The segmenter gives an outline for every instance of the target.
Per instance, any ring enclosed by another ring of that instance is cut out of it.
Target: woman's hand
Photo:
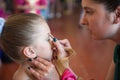
[[[59,40],[60,44],[61,44],[65,47],[68,48],[72,48],[68,39],[62,39],[64,40]]]
[[[28,71],[35,79],[36,80],[59,80],[58,74],[57,76],[55,73],[57,73],[55,68],[53,64],[50,62],[39,57],[36,57],[38,58],[31,60],[33,61],[30,61],[33,66],[34,64],[34,67],[28,67],[29,71]],[[54,74],[55,74],[55,76],[57,77],[51,77],[50,74]],[[35,70],[34,68],[35,66]]]
[[[55,45],[53,47],[54,55],[58,57],[59,58],[63,58],[67,56],[66,50],[68,49],[72,49],[72,48],[69,41],[67,40],[69,39],[62,39],[64,40],[59,40],[53,41],[53,45]]]
[[[69,41],[66,39],[62,40],[55,40],[53,43],[55,48],[53,48],[55,53],[53,54],[57,56],[57,59],[55,56],[55,60],[56,59],[54,63],[56,66],[55,66],[59,73],[61,77],[61,80],[77,80],[77,76],[76,75],[69,66],[69,57],[73,54],[75,53],[71,46]]]

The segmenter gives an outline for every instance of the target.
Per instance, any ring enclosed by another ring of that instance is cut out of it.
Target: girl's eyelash
[[[51,41],[51,37],[48,36],[47,41]]]
[[[50,41],[50,38],[48,38],[47,41]]]

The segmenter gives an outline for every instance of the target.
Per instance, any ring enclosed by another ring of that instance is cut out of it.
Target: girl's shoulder
[[[13,78],[13,80],[30,80],[28,76],[27,75],[24,70],[20,69],[19,69],[14,73]]]

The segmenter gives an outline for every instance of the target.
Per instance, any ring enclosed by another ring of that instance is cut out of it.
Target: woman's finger
[[[70,43],[68,39],[62,39],[64,40],[59,40],[60,44],[61,44],[65,47],[71,48],[71,47]]]
[[[55,42],[53,42],[54,46],[57,48],[58,52],[59,53],[63,53],[64,52],[64,48],[63,47],[58,40]]]
[[[37,66],[37,68],[47,72],[48,71],[47,66],[42,63],[39,62],[35,60],[33,60],[32,63],[33,63],[36,68]]]
[[[36,60],[41,63],[45,65],[46,66],[51,66],[52,68],[53,64],[52,63],[46,60],[39,57],[37,57]]]
[[[35,79],[36,77],[36,80],[42,80],[42,78],[44,78],[47,74],[48,73],[40,72],[41,71],[37,72],[39,71],[33,69],[32,67],[28,67],[29,71],[32,75]]]
[[[45,72],[49,72],[50,69],[54,67],[52,63],[50,63],[46,62],[46,63],[41,62],[36,60],[33,60],[32,63],[34,66],[41,70]],[[49,64],[45,64],[47,63],[48,63]]]
[[[62,58],[66,56],[67,55],[64,49],[64,46],[60,44],[59,40],[55,41],[57,42],[53,42],[53,43],[56,48],[57,49],[52,51],[55,51],[58,56],[58,58]]]

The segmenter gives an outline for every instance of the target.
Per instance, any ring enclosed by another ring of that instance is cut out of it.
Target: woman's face
[[[36,52],[38,56],[39,56],[45,59],[50,60],[52,59],[52,52],[51,45],[49,41],[49,37],[50,38],[48,34],[49,32],[50,34],[50,28],[49,30],[48,26],[44,27],[43,26],[40,30],[40,36],[39,34],[38,39],[37,37],[33,45]]]
[[[108,12],[105,7],[104,4],[100,4],[96,3],[91,0],[82,0],[82,5],[84,13],[83,14],[82,18],[80,22],[80,24],[82,24],[88,27],[88,29],[90,32],[91,36],[95,39],[104,39],[113,37],[113,36],[117,31],[117,29],[114,23],[114,19],[115,15],[114,12]]]

